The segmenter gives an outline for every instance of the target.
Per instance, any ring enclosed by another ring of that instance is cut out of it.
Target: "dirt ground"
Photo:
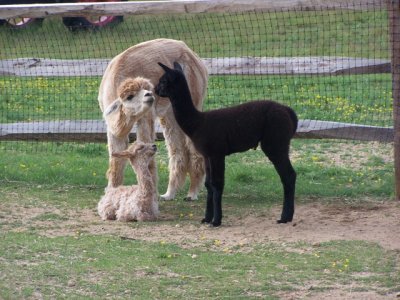
[[[160,220],[149,224],[133,223],[124,223],[112,221],[101,221],[95,210],[65,211],[58,210],[53,207],[40,208],[34,207],[17,207],[12,210],[0,203],[0,211],[10,213],[3,216],[5,223],[4,230],[21,231],[36,228],[40,234],[51,237],[56,236],[75,235],[84,233],[119,236],[124,239],[131,239],[158,242],[175,243],[183,248],[200,247],[217,247],[221,249],[229,249],[238,245],[241,251],[248,251],[252,249],[253,245],[270,242],[278,243],[289,250],[306,252],[308,248],[302,249],[295,249],[289,245],[293,242],[304,241],[313,245],[323,242],[335,240],[361,240],[377,243],[386,249],[400,251],[400,202],[388,201],[379,203],[366,201],[366,203],[353,205],[312,203],[297,205],[294,222],[287,224],[277,224],[275,220],[280,212],[280,207],[256,214],[250,214],[239,219],[227,216],[223,221],[223,225],[218,228],[212,228],[198,223],[193,217],[193,221],[181,221],[173,216],[161,215]],[[311,293],[312,287],[306,285],[303,290],[280,295],[285,299],[400,299],[400,294],[388,296],[382,296],[374,292],[351,292],[342,290],[340,286],[335,289],[319,293]],[[40,217],[46,214],[54,214],[62,218],[54,220],[44,220]],[[14,221],[19,223],[16,227]]]
[[[147,225],[127,223],[112,221],[101,221],[95,210],[86,210],[62,212],[54,208],[41,208],[17,207],[7,218],[18,220],[27,226],[39,228],[39,233],[48,236],[74,235],[80,231],[95,234],[104,234],[115,235],[130,239],[161,242],[167,240],[171,243],[175,243],[183,247],[203,246],[205,240],[217,240],[223,245],[228,247],[256,244],[268,242],[288,243],[302,241],[314,244],[334,240],[363,240],[377,243],[386,249],[395,250],[400,250],[400,202],[388,201],[387,202],[352,205],[334,204],[305,204],[297,206],[294,222],[286,224],[276,224],[275,219],[280,215],[280,206],[257,215],[251,214],[239,219],[227,216],[223,221],[223,226],[214,229],[195,221],[191,222],[174,222],[174,217],[161,214],[160,221],[151,223]],[[41,221],[39,216],[49,213],[65,216],[61,220],[51,221]],[[18,228],[15,230],[24,230],[24,226]],[[2,211],[7,211],[6,207]]]

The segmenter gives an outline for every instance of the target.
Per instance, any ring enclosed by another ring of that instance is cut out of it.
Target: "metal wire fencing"
[[[144,41],[162,37],[182,40],[205,61],[210,74],[207,96],[204,102],[204,110],[229,106],[257,99],[271,99],[291,106],[297,113],[302,121],[298,136],[315,137],[328,137],[365,140],[393,141],[393,114],[392,77],[390,71],[390,43],[388,9],[381,1],[372,0],[331,5],[299,6],[274,8],[263,10],[216,12],[124,15],[122,22],[99,28],[81,26],[73,29],[65,25],[59,15],[46,18],[39,24],[26,25],[22,28],[4,23],[0,28],[0,148],[5,149],[26,149],[26,143],[9,142],[24,140],[43,151],[53,151],[61,141],[83,142],[87,145],[100,141],[107,141],[97,100],[98,89],[102,75],[110,59],[129,47]]]

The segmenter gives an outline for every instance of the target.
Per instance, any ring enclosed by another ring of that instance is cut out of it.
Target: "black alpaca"
[[[205,158],[206,172],[207,204],[203,223],[210,223],[214,226],[220,226],[222,217],[221,201],[224,185],[225,156],[238,152],[242,152],[256,147],[260,144],[262,150],[273,164],[280,177],[284,191],[284,200],[281,218],[277,223],[286,223],[292,221],[294,213],[294,200],[296,175],[289,158],[290,141],[297,129],[298,119],[295,113],[291,108],[272,101],[254,101],[232,107],[204,112],[198,111],[193,104],[188,86],[181,67],[178,63],[174,63],[174,70],[158,62],[165,72],[154,91],[161,97],[168,97],[171,102],[174,114],[178,124],[193,142],[196,148]]]

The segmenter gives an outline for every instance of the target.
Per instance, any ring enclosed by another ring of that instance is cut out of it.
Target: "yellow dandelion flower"
[[[220,246],[221,245],[221,241],[216,239],[215,241],[214,239],[214,245],[216,246]]]

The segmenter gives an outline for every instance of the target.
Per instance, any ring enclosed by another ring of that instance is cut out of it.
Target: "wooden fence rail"
[[[203,59],[211,75],[273,75],[279,74],[298,75],[311,74],[326,75],[377,73],[388,73],[392,70],[390,61],[381,59],[349,58],[343,57],[230,57],[226,58],[207,58]],[[67,120],[65,121],[33,122],[27,122],[4,124],[0,124],[0,140],[79,141],[106,142],[106,130],[104,122],[100,120]],[[109,59],[91,59],[73,60],[30,58],[17,58],[19,59],[0,60],[0,75],[21,76],[101,76],[109,62]],[[361,125],[345,123],[311,120],[300,120],[297,138],[332,138],[387,142],[393,142],[393,128]],[[162,140],[163,136],[161,128],[156,126],[157,138]],[[135,127],[131,134],[131,139],[135,138]]]
[[[346,57],[335,57],[323,56],[321,57],[235,57],[213,58],[204,58],[203,60],[208,69],[210,75],[332,75],[355,74],[391,73],[391,60],[379,59],[356,58]],[[29,58],[18,58],[14,59],[0,60],[0,75],[21,76],[101,76],[109,63],[109,59],[73,59],[69,60],[63,59]]]
[[[386,8],[386,0],[337,0],[333,1],[321,0],[210,0],[181,0],[177,1],[160,1],[104,3],[88,3],[32,5],[10,5],[0,6],[0,19],[24,16],[29,17],[98,15],[132,15],[149,14],[237,12],[253,11],[302,10],[351,9],[356,10]],[[271,75],[275,74],[294,75],[329,75],[377,73],[391,73],[391,61],[382,59],[353,58],[343,57],[225,57],[223,58],[207,58],[203,59],[211,75]],[[25,140],[29,139],[42,140],[105,141],[105,127],[102,120],[70,120],[61,121],[0,124],[0,140]],[[0,75],[19,76],[101,76],[110,59],[90,59],[74,60],[38,58],[17,58],[0,60]],[[393,142],[393,129],[391,128],[322,121],[301,120],[299,126],[297,137],[308,138],[331,138],[373,140],[384,142]],[[157,127],[158,138],[162,138],[161,129]],[[131,137],[136,134],[134,129]]]
[[[393,84],[394,129],[390,128],[311,120],[300,120],[297,137],[356,139],[365,140],[376,140],[384,142],[394,142],[395,154],[396,198],[400,200],[400,59],[400,0],[394,0],[280,0],[184,0],[182,1],[160,1],[105,3],[56,4],[40,5],[12,5],[0,6],[0,19],[23,17],[74,16],[97,15],[123,15],[209,13],[291,10],[320,10],[335,9],[352,10],[389,9],[392,58],[391,62],[383,60],[315,57],[311,58],[212,58],[205,61],[212,75],[243,74],[349,74],[392,72]],[[79,120],[75,121],[62,121],[0,124],[0,140],[19,140],[23,139],[52,140],[106,141],[105,126],[102,120]],[[22,76],[87,76],[102,75],[108,60],[54,60],[35,58],[27,59],[14,59],[0,61],[0,75]],[[71,75],[66,74],[65,69],[73,69]],[[160,128],[157,127],[158,138],[162,138]],[[66,63],[69,68],[62,68]],[[134,138],[135,128],[131,133]]]
[[[4,124],[0,124],[0,140],[17,140],[56,141],[102,142],[107,142],[106,131],[106,126],[103,120],[61,120],[59,121],[37,122],[23,122]],[[352,124],[327,121],[311,120],[300,120],[296,136],[298,138],[314,138],[318,139],[329,138],[335,138],[368,141],[393,142],[394,134],[393,128]],[[160,125],[156,123],[156,135],[159,140],[164,139]],[[130,137],[133,141],[136,136],[136,126],[131,131]]]
[[[386,8],[386,0],[336,0],[332,1],[328,0],[233,0],[180,0],[178,1],[145,1],[101,3],[49,4],[15,5],[0,6],[0,19],[4,19],[20,17],[30,17],[35,18],[53,16],[73,16],[96,15],[150,15],[169,14],[176,13],[180,14],[189,13],[206,13],[243,12],[256,11],[261,12],[281,10],[299,9],[306,10],[349,9],[358,10]]]

